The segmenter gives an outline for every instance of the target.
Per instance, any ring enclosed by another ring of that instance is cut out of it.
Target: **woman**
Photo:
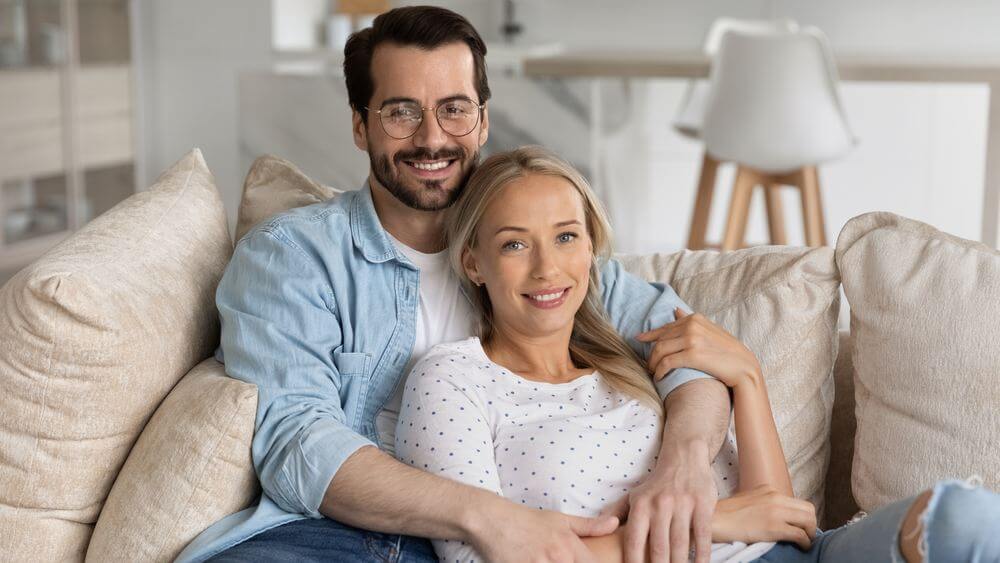
[[[450,215],[448,233],[452,264],[479,316],[478,338],[437,346],[414,367],[407,381],[396,434],[397,457],[411,465],[494,492],[524,506],[586,516],[608,511],[650,472],[655,463],[663,410],[650,378],[631,346],[610,327],[600,302],[598,271],[609,252],[609,227],[604,214],[584,179],[571,167],[543,149],[528,147],[491,157],[478,168]],[[702,317],[677,311],[677,321],[658,332],[650,360],[657,378],[680,366],[708,372],[733,389],[735,434],[713,463],[721,496],[713,520],[713,561],[922,561],[970,561],[977,552],[986,561],[1000,557],[1000,545],[986,546],[987,527],[1000,520],[1000,503],[994,494],[949,483],[888,507],[855,524],[830,532],[817,532],[813,506],[794,497],[759,364],[752,353],[729,334]],[[583,540],[601,560],[621,559],[624,536],[622,527],[613,535]],[[449,541],[435,541],[438,556],[447,561],[482,560],[475,546]],[[941,530],[970,507],[984,518],[963,524],[961,534]]]

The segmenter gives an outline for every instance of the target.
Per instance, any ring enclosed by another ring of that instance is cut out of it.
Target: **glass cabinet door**
[[[67,231],[70,226],[70,193],[67,173],[65,127],[66,117],[66,33],[60,0],[0,0],[0,249],[19,243]]]

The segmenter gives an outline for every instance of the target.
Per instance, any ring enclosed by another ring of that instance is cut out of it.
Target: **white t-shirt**
[[[474,314],[471,305],[460,289],[459,281],[450,268],[447,251],[430,254],[423,253],[409,247],[387,233],[390,240],[419,270],[419,303],[417,311],[414,347],[402,377],[393,394],[376,417],[375,424],[382,450],[394,455],[394,437],[403,389],[403,382],[414,363],[434,345],[468,338],[472,334]]]
[[[581,516],[594,516],[624,496],[654,469],[660,444],[660,422],[655,412],[635,399],[616,391],[596,372],[558,385],[524,379],[490,360],[476,337],[434,347],[412,370],[406,382],[396,436],[396,457],[414,467],[488,490],[525,506]],[[730,432],[729,440],[713,463],[720,497],[726,497],[736,490],[738,474],[735,441]],[[751,561],[774,545],[762,544],[713,544],[712,561]],[[435,551],[443,561],[482,561],[472,547],[459,541],[434,540]]]

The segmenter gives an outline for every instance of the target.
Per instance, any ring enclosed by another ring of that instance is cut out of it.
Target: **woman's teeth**
[[[561,297],[565,290],[560,291],[555,293],[532,296],[528,296],[532,299],[539,301],[551,301]]]
[[[430,163],[425,163],[415,162],[411,163],[414,167],[421,170],[425,170],[429,171],[438,170],[448,166],[449,161],[440,161],[436,162]]]

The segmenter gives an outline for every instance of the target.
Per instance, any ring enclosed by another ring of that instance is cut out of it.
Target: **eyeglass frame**
[[[441,123],[437,113],[438,108],[447,103],[458,101],[466,101],[476,103],[471,98],[463,97],[454,97],[443,100],[432,107],[426,107],[420,106],[416,100],[408,99],[390,99],[388,102],[384,100],[379,110],[373,110],[367,106],[363,106],[365,110],[378,116],[380,125],[384,133],[391,138],[398,140],[404,140],[413,137],[420,129],[424,120],[424,112],[433,110],[438,126],[449,135],[457,138],[464,137],[472,133],[475,129],[482,121],[482,116],[486,103],[477,104],[476,106],[478,110],[477,119],[469,131],[461,135],[455,135],[447,131]],[[420,116],[420,120],[412,133],[404,137],[396,137],[388,133],[382,119],[382,112],[387,103],[401,103],[403,102],[412,102],[418,105],[421,111]]]

